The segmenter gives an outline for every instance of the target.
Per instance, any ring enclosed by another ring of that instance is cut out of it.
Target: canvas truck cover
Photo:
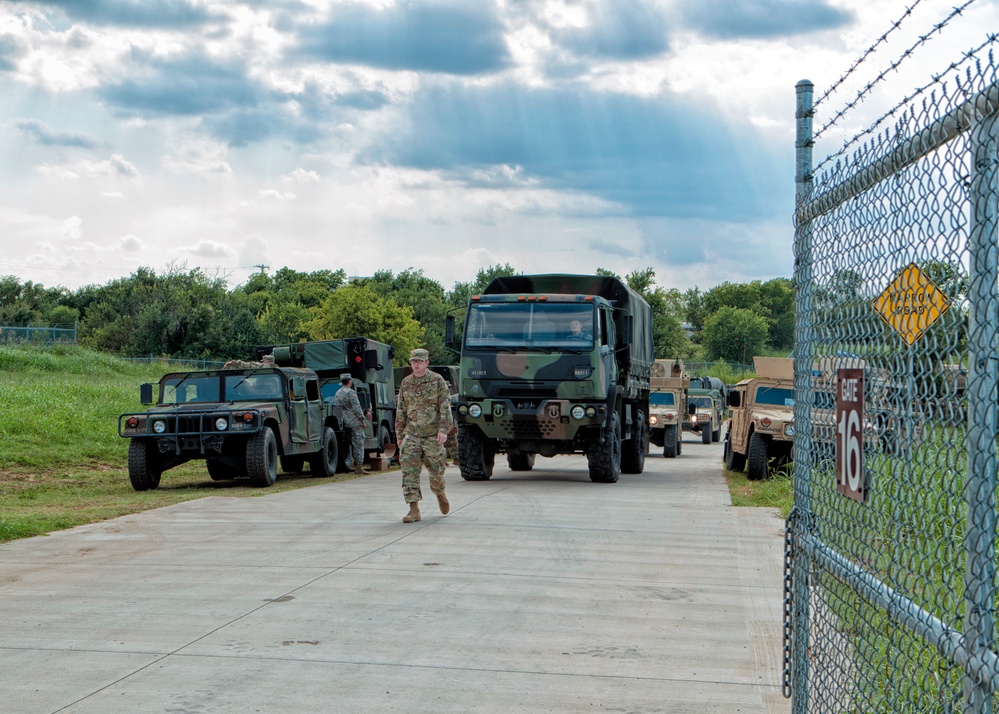
[[[618,355],[618,363],[622,369],[647,377],[654,355],[651,308],[645,299],[620,279],[610,276],[602,276],[563,274],[501,276],[493,279],[483,291],[483,295],[498,294],[550,294],[592,296],[604,298],[615,307],[615,321],[620,339],[623,317],[629,316],[634,319],[631,345],[621,345]]]

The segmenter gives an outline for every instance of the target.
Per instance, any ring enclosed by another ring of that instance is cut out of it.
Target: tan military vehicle
[[[739,382],[729,393],[730,420],[724,443],[723,458],[728,470],[741,471],[745,466],[749,480],[760,480],[769,477],[771,461],[784,462],[790,460],[794,433],[794,419],[793,360],[788,358],[754,357],[756,377]]]
[[[671,458],[680,454],[682,450],[682,425],[688,416],[688,392],[690,385],[689,373],[685,371],[682,361],[677,360],[655,360],[651,368],[650,377],[649,416],[649,431],[651,443],[663,448],[664,457]]]

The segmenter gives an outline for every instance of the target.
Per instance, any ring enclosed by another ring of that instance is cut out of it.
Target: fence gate
[[[817,167],[813,167],[813,86],[805,80],[797,85],[797,201],[795,219],[796,295],[794,505],[786,527],[784,689],[796,714],[831,712],[992,712],[999,701],[999,659],[996,648],[996,571],[997,401],[999,397],[999,248],[997,244],[999,137],[999,86],[991,49],[987,43],[913,95]]]

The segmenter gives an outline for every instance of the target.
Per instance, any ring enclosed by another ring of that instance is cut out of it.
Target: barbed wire
[[[863,88],[858,92],[857,96],[842,109],[834,115],[832,119],[813,134],[813,141],[819,138],[825,132],[837,123],[840,118],[859,104],[867,94],[891,72],[896,71],[900,65],[911,57],[915,50],[926,43],[945,28],[953,18],[959,15],[977,0],[966,0],[963,5],[953,8],[952,12],[941,22],[934,25],[932,30],[924,35],[920,35],[918,40],[910,47],[904,51],[900,57],[894,61]],[[888,34],[887,32],[864,54],[865,58]],[[826,98],[830,92],[826,92],[819,101]],[[859,64],[859,60],[850,71],[851,73]],[[900,19],[892,29],[898,26],[902,20]],[[818,103],[813,104],[813,112]],[[912,7],[916,7],[916,3]]]
[[[844,143],[840,150],[827,156],[812,168],[813,177],[820,169],[833,160],[845,155],[851,147],[863,138],[872,134],[879,126],[892,117],[903,107],[909,104],[916,98],[938,84],[942,85],[946,77],[963,63],[974,58],[986,47],[999,41],[999,34],[994,33],[987,36],[986,40],[980,45],[964,53],[961,59],[953,62],[942,72],[933,76],[930,81],[915,90],[900,101],[869,126]],[[817,133],[814,138],[818,137]]]

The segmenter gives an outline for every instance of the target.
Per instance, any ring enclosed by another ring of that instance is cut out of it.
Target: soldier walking
[[[363,468],[364,454],[364,431],[367,421],[371,416],[371,410],[363,411],[356,393],[352,387],[352,378],[350,373],[342,373],[340,377],[341,387],[334,396],[333,401],[334,405],[341,408],[344,427],[349,431],[355,473],[365,475],[371,473]]]
[[[400,386],[397,403],[396,428],[400,443],[400,462],[403,478],[403,491],[405,500],[410,506],[410,511],[402,520],[406,523],[421,521],[419,502],[422,498],[420,478],[423,465],[427,467],[432,492],[436,495],[441,513],[446,515],[451,507],[445,493],[445,479],[446,455],[444,444],[453,425],[450,404],[450,391],[446,380],[440,375],[429,370],[429,355],[426,349],[413,349],[410,358],[412,374],[404,378]]]

